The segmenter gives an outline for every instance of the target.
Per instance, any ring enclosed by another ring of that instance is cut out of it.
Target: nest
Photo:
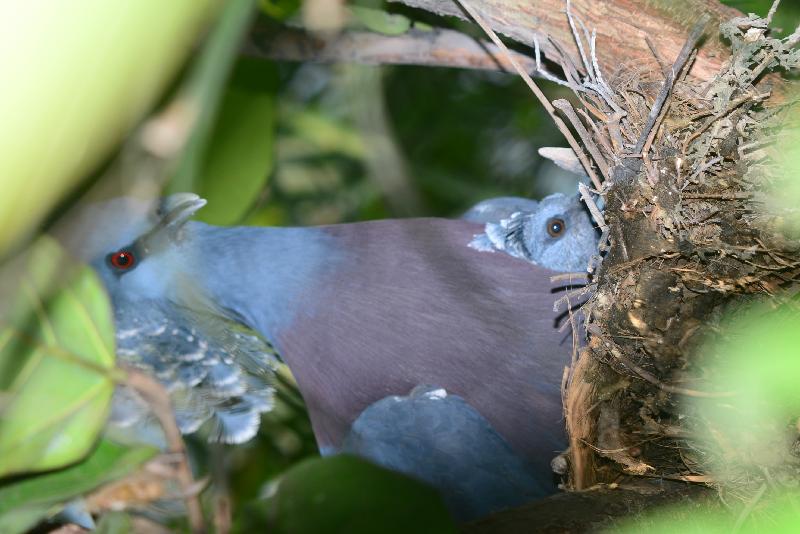
[[[722,318],[730,308],[766,296],[779,298],[800,279],[800,245],[780,208],[769,200],[783,178],[771,147],[791,118],[785,81],[771,72],[796,70],[800,63],[800,53],[795,49],[800,33],[779,40],[770,36],[769,20],[753,16],[735,19],[717,28],[705,28],[706,18],[698,23],[672,66],[661,60],[662,72],[642,72],[628,67],[604,79],[594,58],[594,40],[567,11],[583,64],[578,68],[563,54],[565,85],[571,86],[582,105],[577,111],[566,100],[552,102],[566,119],[573,146],[590,174],[594,190],[582,186],[582,194],[603,233],[600,256],[590,269],[592,296],[580,309],[588,334],[588,343],[578,349],[564,387],[566,421],[570,437],[568,487],[582,489],[626,475],[650,476],[730,487],[711,466],[737,451],[720,442],[697,440],[694,428],[707,424],[686,399],[724,399],[730,392],[715,390],[710,364],[725,354],[708,355],[709,338],[730,336]],[[706,32],[719,30],[729,42],[733,53],[714,78],[703,83],[689,76],[696,48]],[[759,489],[767,476],[755,468],[743,478],[742,499]],[[800,481],[800,458],[788,454],[781,463]]]

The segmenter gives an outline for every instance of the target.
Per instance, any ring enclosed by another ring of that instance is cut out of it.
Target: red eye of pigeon
[[[125,250],[119,251],[112,254],[111,255],[109,260],[112,266],[118,269],[123,270],[127,270],[133,267],[136,262],[134,254],[132,252]]]

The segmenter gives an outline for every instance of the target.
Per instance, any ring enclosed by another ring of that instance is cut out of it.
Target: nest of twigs
[[[711,335],[725,336],[722,313],[741,302],[779,294],[800,280],[800,244],[781,223],[784,215],[768,200],[782,178],[770,148],[788,121],[787,82],[771,72],[795,70],[800,65],[799,32],[781,40],[770,36],[769,20],[753,16],[735,19],[717,28],[705,28],[706,20],[699,21],[673,65],[660,60],[662,72],[621,71],[603,76],[593,58],[594,42],[568,12],[583,65],[564,65],[565,84],[573,88],[582,105],[577,111],[566,101],[555,101],[582,153],[577,155],[589,166],[594,191],[582,187],[582,193],[604,235],[590,285],[594,292],[580,310],[588,332],[588,343],[579,348],[565,385],[565,412],[570,439],[568,487],[580,489],[631,474],[713,484],[719,482],[711,472],[709,456],[726,454],[724,444],[699,444],[688,425],[702,425],[686,399],[725,397],[709,380],[709,358],[699,356]],[[688,76],[696,48],[702,45],[703,35],[719,30],[731,45],[732,55],[713,79],[702,83]],[[800,473],[800,458],[794,458],[795,474]]]

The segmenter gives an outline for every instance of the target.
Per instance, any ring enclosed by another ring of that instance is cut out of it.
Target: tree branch
[[[677,57],[692,26],[704,12],[710,15],[708,35],[716,35],[719,22],[742,14],[736,10],[722,5],[716,0],[654,0],[647,2],[632,0],[573,0],[571,10],[585,25],[589,32],[597,30],[596,54],[601,69],[610,74],[626,66],[634,66],[661,74],[661,68],[647,41],[648,36],[659,57],[670,63]],[[546,57],[558,64],[560,56],[559,47],[574,58],[573,63],[580,65],[580,56],[565,14],[566,0],[483,0],[480,4],[480,12],[494,30],[511,39],[528,46],[538,40]],[[718,38],[711,38],[701,49],[689,75],[705,81],[718,71],[723,60],[729,56],[729,51]],[[466,20],[467,16],[454,0],[390,0],[440,15],[454,16]]]
[[[513,68],[493,44],[478,40],[453,30],[437,29],[428,31],[412,30],[402,35],[390,36],[362,31],[347,31],[332,37],[324,37],[299,30],[289,29],[278,31],[264,25],[256,25],[243,48],[245,54],[255,57],[288,61],[335,62],[350,62],[368,64],[405,64],[505,71],[513,72]],[[521,53],[511,52],[516,60],[530,73],[535,75],[536,69],[535,59]]]

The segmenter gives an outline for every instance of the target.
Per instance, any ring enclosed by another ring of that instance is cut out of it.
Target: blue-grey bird
[[[484,516],[494,511],[518,505],[553,492],[553,474],[536,468],[525,461],[476,409],[459,396],[450,394],[443,388],[420,385],[407,396],[390,396],[373,403],[358,416],[343,443],[341,451],[366,458],[379,465],[415,477],[438,489],[455,518],[466,521]],[[552,446],[558,450],[563,444],[555,439]]]
[[[342,451],[365,457],[381,465],[416,477],[440,489],[455,517],[464,520],[474,519],[503,508],[520,504],[549,492],[552,487],[552,473],[533,469],[520,458],[482,415],[460,397],[434,386],[418,386],[408,395],[387,397],[369,406],[354,422],[343,444]],[[518,256],[508,242],[528,240],[523,248],[534,252],[521,258],[548,267],[553,263],[564,269],[584,269],[596,247],[597,236],[586,211],[578,197],[554,194],[541,201],[518,197],[502,197],[485,200],[470,208],[461,218],[485,225],[486,233],[474,237],[471,247],[484,240],[489,244],[474,248],[503,251]],[[507,236],[496,247],[489,238],[495,228],[502,227],[507,220],[524,221],[529,226],[527,235],[520,232]],[[547,229],[558,221],[561,232],[553,236]],[[559,258],[557,254],[565,254],[568,258]]]
[[[571,335],[562,331],[553,310],[557,286],[550,282],[549,254],[543,253],[537,265],[508,254],[484,252],[469,244],[485,228],[468,220],[422,219],[390,220],[307,228],[217,227],[188,220],[206,202],[192,194],[179,194],[154,203],[124,197],[86,208],[73,246],[99,271],[114,305],[120,361],[152,372],[171,392],[183,432],[206,428],[212,439],[234,443],[246,441],[257,431],[259,414],[271,408],[271,376],[279,354],[292,371],[306,404],[321,452],[336,452],[351,448],[377,406],[388,397],[404,396],[422,384],[447,393],[440,412],[421,419],[438,424],[443,433],[421,421],[419,432],[453,444],[452,465],[414,463],[419,451],[410,451],[411,465],[404,471],[426,480],[424,469],[445,469],[440,481],[460,472],[510,470],[519,473],[520,493],[529,498],[554,492],[549,466],[552,455],[565,447],[561,414],[560,381],[571,352]],[[476,487],[457,488],[449,501],[460,517],[473,517],[515,503],[493,495],[509,489],[488,484],[482,494],[480,479]],[[136,422],[144,409],[130,392],[121,392],[114,411],[118,421]],[[474,512],[458,509],[482,497],[491,504]],[[474,454],[462,454],[471,439]]]

